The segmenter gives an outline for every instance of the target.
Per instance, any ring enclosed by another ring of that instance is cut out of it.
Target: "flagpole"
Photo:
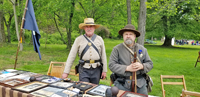
[[[22,44],[22,33],[25,19],[26,11],[29,9],[27,8],[28,2],[30,0],[27,0],[26,3],[24,13],[22,20],[21,26],[20,29],[20,36],[18,42],[18,46],[16,56],[15,62],[14,69],[16,69],[17,59],[18,54],[19,50],[19,46],[21,42]]]

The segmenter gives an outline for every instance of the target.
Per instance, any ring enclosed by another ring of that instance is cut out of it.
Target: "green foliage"
[[[99,35],[103,38],[109,38],[110,33],[108,29],[109,28],[103,27],[105,26],[100,26],[99,28],[95,30],[95,34]]]
[[[68,32],[71,33],[79,33],[79,30],[78,25],[83,22],[84,18],[89,17],[91,17],[95,19],[95,23],[100,24],[106,27],[110,30],[110,37],[115,38],[119,37],[118,36],[118,31],[122,28],[127,24],[127,11],[126,2],[119,0],[94,0],[96,1],[89,0],[91,1],[83,0],[78,0],[80,1],[75,0],[75,4],[74,17],[73,17],[71,26],[72,32]],[[72,4],[70,3],[74,0],[45,0],[32,0],[35,13],[39,29],[45,33],[51,34],[57,32],[54,19],[54,17],[58,25],[59,29],[68,29],[64,31],[67,33],[70,26],[69,23],[69,18],[70,14],[72,7],[71,9]],[[131,2],[132,10],[132,22],[135,26],[137,29],[137,22],[139,10],[139,0],[135,0]],[[16,6],[17,8],[17,13],[19,17],[23,17],[23,12],[25,5],[26,1],[22,1],[21,3],[20,1],[20,6]],[[12,34],[12,41],[16,41],[16,34],[13,34],[13,31],[15,31],[14,19],[13,17],[11,29]],[[9,7],[10,10],[13,11],[11,2],[6,1],[5,7]],[[51,43],[52,40],[46,40],[50,43]],[[22,21],[18,21],[20,25],[20,23]],[[65,38],[65,41],[67,41],[67,38]],[[42,39],[42,43],[43,41],[45,39]],[[28,37],[30,36],[26,36],[24,37]],[[22,6],[24,7],[19,7]],[[8,12],[11,13],[13,12]]]
[[[152,36],[155,37],[166,36],[171,38],[174,37],[182,39],[196,39],[198,38],[193,36],[200,33],[199,30],[200,28],[198,27],[199,23],[199,11],[198,7],[200,3],[194,0],[188,1],[180,1],[172,0],[164,1],[154,0],[150,0],[152,1],[148,1],[147,6],[148,9],[147,14],[147,32],[146,34],[148,38]],[[164,18],[162,17],[167,17],[167,20],[165,21]],[[164,26],[164,21],[167,25]]]
[[[122,28],[127,24],[127,8],[126,3],[122,0],[75,0],[75,5],[73,14],[74,14],[70,26],[69,23],[69,18],[71,13],[73,0],[32,0],[36,18],[39,29],[45,33],[49,34],[51,38],[48,38],[46,43],[53,43],[57,38],[53,39],[50,34],[57,33],[57,30],[54,19],[54,17],[56,21],[60,32],[64,34],[63,36],[65,41],[67,41],[67,31],[72,35],[72,42],[75,38],[72,33],[80,35],[79,34],[80,29],[78,28],[78,24],[83,23],[85,17],[91,17],[95,19],[95,23],[100,24],[108,28],[110,33],[109,37],[117,39],[122,37],[118,35],[118,31]],[[174,0],[169,0],[165,1],[161,0],[147,0],[147,7],[146,34],[146,38],[154,37],[158,39],[166,35],[171,37],[186,38],[193,38],[195,35],[200,33],[198,25],[199,25],[200,13],[200,0],[180,0],[182,1]],[[138,19],[140,3],[140,0],[131,0],[131,10],[132,24],[138,29]],[[12,5],[9,0],[4,0],[4,3],[0,5],[1,8],[3,8],[6,21],[8,21],[9,15],[13,13]],[[16,6],[19,25],[20,26],[26,0],[18,1],[19,6]],[[11,41],[17,41],[14,18],[12,18],[11,29]],[[166,28],[169,29],[165,32],[163,24],[163,16],[167,16],[168,21],[167,22],[168,27]],[[26,41],[30,41],[30,34],[25,33],[25,37]],[[42,39],[47,35],[42,36],[41,43],[46,41],[45,39]],[[57,43],[61,43],[62,39],[58,39]],[[71,28],[71,32],[69,32],[69,28]],[[199,39],[196,36],[195,39]]]

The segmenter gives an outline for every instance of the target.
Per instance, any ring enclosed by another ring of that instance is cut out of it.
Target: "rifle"
[[[137,77],[136,72],[133,72],[132,75],[132,90],[130,91],[137,93]],[[135,63],[137,58],[137,55],[135,51],[134,54],[134,62],[132,63]]]

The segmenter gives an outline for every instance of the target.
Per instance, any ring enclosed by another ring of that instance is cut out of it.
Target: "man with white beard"
[[[68,56],[65,67],[64,72],[62,75],[63,80],[64,79],[67,78],[70,72],[70,70],[77,55],[78,53],[79,59],[80,57],[79,64],[76,69],[79,73],[79,81],[82,81],[91,83],[95,84],[99,84],[100,78],[105,79],[107,70],[107,61],[105,47],[104,42],[101,36],[94,34],[95,29],[99,28],[100,26],[99,24],[95,24],[93,18],[85,18],[84,21],[84,23],[80,23],[79,26],[80,29],[84,29],[86,34],[78,36],[75,40]]]
[[[137,93],[148,95],[147,88],[147,84],[145,78],[145,74],[149,72],[153,67],[153,63],[150,58],[148,54],[147,49],[143,46],[135,42],[136,37],[138,37],[140,36],[140,32],[136,30],[134,26],[130,24],[128,24],[122,29],[118,32],[119,34],[119,35],[123,36],[124,43],[121,43],[114,47],[110,56],[109,64],[109,68],[116,76],[116,80],[114,81],[114,85],[120,89],[123,90],[127,91],[131,91],[132,88],[131,81],[132,72],[136,72],[137,76]],[[134,55],[130,52],[136,52],[137,56],[137,61],[134,63],[133,64],[134,59]]]

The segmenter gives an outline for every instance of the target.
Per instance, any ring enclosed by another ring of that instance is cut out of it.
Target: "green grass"
[[[199,74],[200,68],[200,63],[198,63],[196,69],[194,66],[196,62],[197,59],[200,46],[182,45],[178,45],[171,47],[162,47],[162,42],[156,40],[157,44],[146,44],[144,45],[147,49],[150,56],[154,64],[153,63],[154,66],[152,70],[148,73],[151,77],[153,79],[154,85],[152,88],[152,92],[148,94],[162,97],[162,92],[161,88],[160,75],[184,75],[185,77],[186,84],[187,90],[191,91],[200,92],[200,86],[199,88],[200,80]],[[25,70],[38,73],[45,74],[47,73],[48,68],[51,61],[58,61],[62,62],[66,61],[67,57],[68,57],[69,51],[70,50],[66,49],[66,45],[51,45],[47,44],[45,49],[45,44],[41,44],[40,50],[42,58],[42,60],[39,60],[38,54],[35,52],[32,45],[24,44],[23,43],[24,50],[19,52],[17,60],[17,69],[20,70]],[[17,46],[16,42],[11,44],[0,44],[0,70],[4,69],[13,68],[14,68],[15,61],[16,57]],[[181,93],[182,88],[183,90],[183,86],[167,85],[164,86],[164,87],[166,91],[166,97],[178,97]],[[123,40],[104,39],[105,44],[108,63],[109,61],[109,57],[114,46],[118,44],[123,42]],[[107,79],[108,78],[107,80],[102,80],[101,79],[100,84],[110,85],[109,77],[111,73],[111,72],[108,67]],[[74,67],[78,62],[79,58],[77,57],[74,63]],[[78,78],[73,76],[69,76],[74,80],[78,81]]]

